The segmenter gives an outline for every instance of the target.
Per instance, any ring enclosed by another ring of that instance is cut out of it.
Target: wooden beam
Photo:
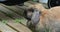
[[[21,18],[20,15],[19,15],[12,11],[0,5],[0,12],[2,12],[6,14],[8,15],[6,16],[10,16],[10,17],[15,19],[16,18]]]
[[[32,32],[30,29],[23,25],[19,23],[16,23],[12,20],[8,20],[8,21],[7,25],[15,29],[16,30],[18,30],[20,32]]]
[[[3,32],[18,32],[14,30],[5,24],[1,22],[0,23],[0,30]]]

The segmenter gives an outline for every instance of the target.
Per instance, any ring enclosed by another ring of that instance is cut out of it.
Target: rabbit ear
[[[48,9],[45,9],[42,4],[38,3],[37,2],[34,6],[34,8],[41,12],[42,14],[46,14],[48,11]]]
[[[46,10],[42,4],[37,3],[36,5],[35,3],[35,8],[42,11]]]

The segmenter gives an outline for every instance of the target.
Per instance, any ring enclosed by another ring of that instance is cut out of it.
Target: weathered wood
[[[6,24],[0,22],[0,31],[2,31],[2,32],[33,32],[29,28],[19,23],[15,23],[15,21],[13,19],[22,18],[20,17],[20,14],[23,14],[23,12],[24,10],[23,10],[24,9],[24,6],[23,9],[21,9],[22,8],[22,6],[17,6],[17,5],[16,6],[7,6],[2,4],[0,5],[0,18],[1,20],[7,20],[7,23]],[[26,23],[25,23],[26,21],[23,24],[25,24],[26,25]],[[11,16],[9,17],[9,16]],[[14,18],[12,19],[12,18]],[[11,17],[11,18],[10,18]],[[23,21],[22,21],[23,22]]]
[[[1,4],[2,6],[12,11],[18,13],[16,14],[22,15],[24,10],[23,8],[25,7],[21,8],[17,7],[17,5],[13,6],[7,6],[3,4]],[[22,6],[21,5],[21,7],[22,7]]]
[[[8,9],[0,5],[0,11],[4,13],[13,18],[21,18],[20,15],[16,14],[15,12],[11,11]]]
[[[7,20],[13,20],[13,19],[5,15],[4,13],[0,12],[0,21],[1,19],[4,23],[5,21],[8,22]],[[22,19],[25,21],[19,21],[23,24],[26,25],[26,21],[27,23],[26,19]],[[21,19],[20,18],[20,20],[21,20]],[[14,22],[15,22],[15,21],[14,20]]]
[[[0,30],[3,32],[18,32],[14,30],[5,24],[1,22],[0,23]]]
[[[3,20],[9,20],[12,19],[1,12],[0,13],[0,19]]]
[[[12,20],[8,20],[8,24],[7,22],[8,26],[9,26],[20,32],[33,32],[25,26],[20,24],[21,23],[16,23]]]
[[[14,29],[15,31],[18,31],[18,32],[24,32],[25,30],[26,32],[31,32],[31,30],[28,29],[28,28],[20,24],[20,23],[16,23],[14,22],[15,21],[10,18],[6,16],[3,13],[0,12],[0,16],[2,17],[0,19],[4,20],[4,18],[7,19],[9,21],[6,23],[7,25],[4,24],[5,26],[4,27],[8,25],[11,29]],[[2,30],[2,32],[5,32]],[[13,28],[11,28],[12,26]],[[3,29],[2,27],[1,29]],[[7,31],[4,29],[4,30]],[[9,20],[8,19],[9,19]],[[3,25],[3,24],[2,24]],[[24,27],[25,27],[25,28]],[[9,29],[9,28],[8,28]],[[16,29],[16,30],[15,29]]]

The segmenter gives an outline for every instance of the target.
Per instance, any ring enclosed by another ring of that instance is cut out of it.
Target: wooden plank
[[[21,23],[14,23],[14,21],[13,20],[9,20],[7,24],[8,24],[8,26],[12,27],[19,31],[20,32],[33,32],[25,26],[20,24]]]
[[[3,7],[6,7],[7,9],[12,10],[13,12],[16,12],[17,14],[23,15],[23,13],[25,8],[23,6],[20,6],[23,7],[23,8],[19,8],[19,7],[17,7],[17,5],[14,6],[6,6],[7,5],[1,4]],[[24,9],[23,9],[24,8]]]
[[[12,19],[1,12],[0,13],[0,19],[3,20],[9,20]]]
[[[0,23],[0,30],[3,32],[18,32],[9,27],[5,24],[1,22]]]
[[[0,11],[6,13],[7,15],[12,17],[13,18],[21,18],[20,15],[17,14],[4,7],[0,5]]]
[[[7,16],[1,12],[0,13],[0,19],[3,20],[13,20],[13,19]],[[27,21],[26,19],[23,19],[25,21],[19,21],[23,24],[26,25]],[[21,20],[21,19],[17,19],[20,20]],[[16,19],[15,18],[15,20],[16,20]]]
[[[14,20],[4,15],[6,15],[0,12],[0,15],[1,16],[0,19],[4,20],[5,19],[8,20],[7,22],[8,25],[11,26],[13,25],[13,28],[12,29],[15,28],[16,29],[17,28],[17,30],[15,30],[20,32],[18,29],[18,27],[15,27],[16,26]],[[16,23],[18,26],[21,26],[21,24],[20,23]],[[23,32],[22,29],[25,29],[25,28],[21,28],[21,29],[19,28],[21,30],[21,32]],[[12,22],[14,22],[14,24],[10,25]],[[10,23],[9,25],[8,23]],[[9,20],[8,19],[9,19]],[[13,20],[13,21],[12,21]],[[26,24],[26,23],[25,23]],[[3,25],[3,24],[2,24]],[[15,25],[15,26],[14,26]],[[23,26],[23,25],[22,25]],[[27,31],[27,30],[26,31]]]
[[[23,11],[18,12],[20,11],[18,10],[22,10],[20,9],[16,6],[7,6],[3,4],[1,4],[1,5],[9,8],[13,10],[13,13],[14,11],[21,14],[20,12],[21,12]],[[25,25],[26,25],[27,21],[26,19],[23,21],[20,22]],[[14,8],[15,9],[13,9],[13,8]],[[23,18],[23,17],[22,16],[22,18]]]

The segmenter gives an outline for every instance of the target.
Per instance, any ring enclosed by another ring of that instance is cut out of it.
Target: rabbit
[[[34,18],[34,16],[31,16],[30,20],[29,21],[27,21],[27,25],[30,29],[32,29],[34,32],[60,32],[60,11],[59,10],[60,10],[60,6],[53,7],[49,9],[45,9],[42,4],[39,3],[36,3],[30,6],[29,6],[30,8],[26,10],[26,12],[28,11],[31,11],[32,13],[30,15],[34,15],[34,11],[38,11],[38,14],[39,15],[38,18],[40,20],[36,21],[36,19]],[[30,10],[29,9],[32,9],[32,11]],[[27,13],[26,13],[27,16]],[[35,9],[37,9],[35,10]],[[32,11],[33,11],[33,12]],[[35,14],[36,14],[36,13]],[[36,15],[35,15],[36,16]],[[28,19],[27,19],[28,20]]]

